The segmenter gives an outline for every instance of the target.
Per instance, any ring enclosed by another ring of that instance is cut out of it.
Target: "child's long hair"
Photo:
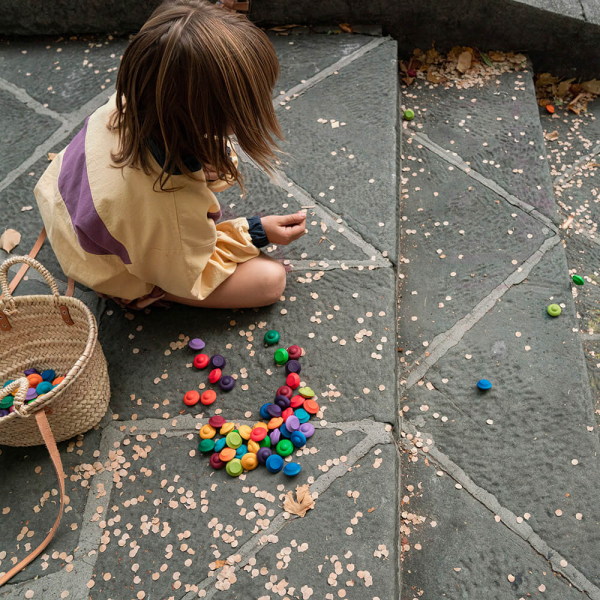
[[[279,73],[279,64],[273,47],[267,36],[244,16],[218,7],[205,0],[171,0],[159,6],[125,50],[117,79],[116,110],[109,125],[119,131],[119,150],[111,157],[118,167],[140,167],[147,175],[152,172],[150,140],[164,148],[166,160],[155,184],[164,192],[175,188],[166,188],[169,177],[178,170],[182,174],[194,178],[183,159],[191,155],[223,176],[228,176],[242,184],[241,177],[228,155],[226,143],[233,131],[241,148],[259,165],[270,171],[275,157],[276,137],[282,139],[281,130],[274,111],[271,95]]]

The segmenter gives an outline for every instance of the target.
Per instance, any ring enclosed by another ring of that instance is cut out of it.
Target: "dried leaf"
[[[440,57],[438,51],[433,48],[431,48],[431,49],[427,51],[425,61],[427,64],[431,64],[436,63],[439,61]]]
[[[427,74],[427,80],[431,82],[436,84],[440,82],[441,81],[440,78],[439,78],[430,71],[428,71]]]
[[[585,93],[580,93],[568,104],[567,108],[576,114],[579,115],[583,107],[582,106],[578,106],[577,104],[579,100],[585,97]]]
[[[281,32],[285,31],[292,28],[299,27],[299,25],[295,24],[290,24],[288,25],[282,25],[273,27],[269,29],[270,31]]]
[[[472,55],[470,51],[465,51],[460,54],[458,58],[457,69],[459,72],[464,73],[470,68],[472,60]]]
[[[21,239],[21,234],[13,229],[7,229],[0,237],[0,248],[8,253],[9,253],[20,243]]]
[[[346,23],[340,23],[338,25],[341,30],[347,33],[352,33],[354,32],[353,28],[350,24]]]
[[[567,80],[563,81],[557,86],[555,95],[560,98],[564,98],[569,92],[571,85],[575,78],[572,78]]]
[[[57,153],[49,152],[47,156],[48,156],[48,160],[51,161],[57,156]]]
[[[552,76],[549,72],[540,74],[535,83],[536,87],[550,85],[558,83],[559,79],[560,78]]]
[[[600,95],[600,81],[596,79],[592,79],[592,80],[581,83],[581,88],[585,91],[596,95]]]
[[[495,62],[503,62],[507,59],[506,58],[505,54],[498,52],[494,51],[490,51],[488,54],[490,59]]]
[[[555,132],[548,133],[544,135],[544,138],[548,141],[554,141],[558,139],[559,135],[558,131],[553,131]]]
[[[309,490],[309,484],[304,484],[306,485],[296,487],[296,499],[294,499],[292,491],[288,492],[284,501],[284,508],[288,513],[297,515],[303,517],[306,515],[307,511],[314,508],[315,502]]]
[[[414,77],[411,77],[407,75],[406,77],[402,78],[402,81],[405,82],[407,86],[409,86],[413,83],[414,79]]]
[[[218,569],[228,564],[228,561],[226,560],[220,559],[215,561],[215,569]]]

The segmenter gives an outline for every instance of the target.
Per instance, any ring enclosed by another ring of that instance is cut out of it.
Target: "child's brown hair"
[[[150,141],[164,148],[166,159],[157,181],[160,190],[167,191],[168,178],[175,172],[194,177],[184,162],[185,157],[193,156],[203,165],[212,168],[223,177],[228,176],[241,183],[241,177],[227,153],[226,142],[233,131],[242,150],[266,170],[270,170],[275,157],[276,137],[282,139],[281,130],[274,111],[271,95],[279,73],[279,64],[273,47],[267,36],[244,16],[218,7],[205,0],[171,0],[159,6],[125,50],[117,79],[116,110],[110,125],[119,131],[119,149],[111,158],[120,167],[138,167],[151,174]]]

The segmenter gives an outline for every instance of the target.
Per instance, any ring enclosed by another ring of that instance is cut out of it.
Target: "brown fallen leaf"
[[[567,95],[574,80],[574,78],[570,78],[572,79],[565,80],[558,84],[556,91],[556,96],[560,98],[564,98]]]
[[[268,30],[272,31],[279,32],[285,31],[292,28],[299,27],[299,25],[295,24],[289,24],[287,25],[282,25],[273,27]]]
[[[57,153],[50,152],[46,155],[48,156],[48,160],[51,161],[57,156]]]
[[[472,60],[472,56],[471,52],[465,51],[460,54],[458,58],[457,69],[459,72],[464,73],[470,68]]]
[[[435,84],[439,83],[442,80],[432,73],[432,71],[428,70],[427,75],[427,80]]]
[[[550,85],[558,83],[559,78],[553,76],[549,73],[546,72],[539,75],[535,83],[536,87]]]
[[[555,131],[550,133],[544,134],[544,138],[548,141],[553,141],[557,140],[559,136],[558,131]]]
[[[493,51],[489,51],[488,55],[491,60],[495,62],[503,62],[507,59],[506,58],[505,54],[499,52]]]
[[[350,34],[354,32],[353,28],[350,24],[346,23],[341,23],[337,25],[339,26],[339,28],[343,31]]]
[[[295,499],[292,491],[288,492],[284,501],[284,509],[291,514],[294,514],[303,517],[306,515],[307,511],[314,508],[315,502],[309,490],[309,484],[304,484],[306,485],[296,487],[296,499]]]
[[[600,95],[600,80],[592,79],[592,80],[581,83],[581,87],[583,90],[596,95]]]
[[[20,243],[21,239],[21,234],[13,229],[7,229],[0,237],[0,248],[8,253],[9,253]]]
[[[215,561],[215,569],[218,569],[228,564],[228,561],[226,560],[221,559]]]

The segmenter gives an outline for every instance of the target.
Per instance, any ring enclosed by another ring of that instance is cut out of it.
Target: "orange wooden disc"
[[[308,399],[303,403],[303,408],[310,414],[316,414],[319,410],[319,406],[317,402],[313,400]]]
[[[66,379],[62,376],[59,377],[55,378],[52,383],[55,386],[59,384]]]
[[[40,374],[31,374],[26,377],[29,381],[30,387],[36,388],[38,384],[39,385],[43,380]]]
[[[223,462],[227,462],[231,460],[236,457],[236,450],[232,448],[226,447],[219,453],[219,457]]]
[[[268,426],[269,429],[275,429],[279,427],[284,423],[283,418],[279,417],[274,417],[269,421]]]
[[[216,392],[213,390],[207,390],[201,395],[200,400],[203,405],[209,405],[215,402],[215,401],[217,397]]]

